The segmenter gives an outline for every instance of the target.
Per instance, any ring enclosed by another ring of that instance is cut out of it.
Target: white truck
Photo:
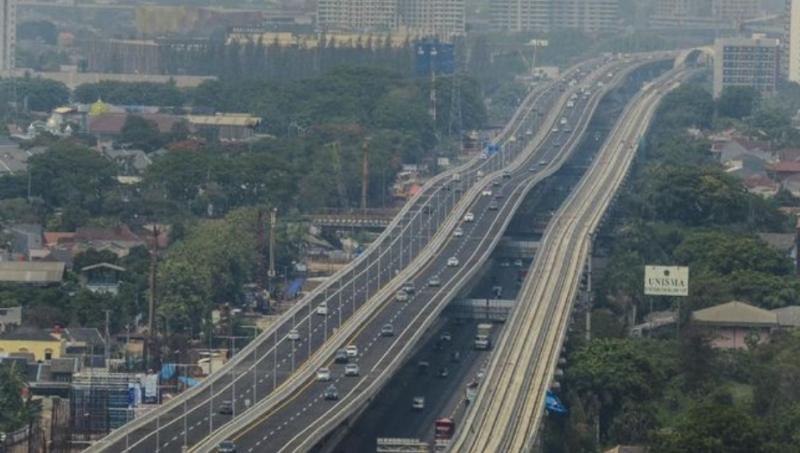
[[[477,331],[474,342],[474,348],[477,350],[489,350],[491,347],[491,336],[492,324],[488,323],[482,323],[477,325]]]
[[[477,381],[473,381],[466,386],[465,398],[467,405],[472,404],[476,397],[477,397],[479,384]]]

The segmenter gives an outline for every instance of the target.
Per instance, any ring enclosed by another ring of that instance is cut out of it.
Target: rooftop
[[[191,125],[212,126],[227,126],[250,127],[255,127],[262,121],[258,118],[244,114],[228,114],[224,115],[191,115],[187,116],[187,120]]]
[[[692,320],[699,323],[707,325],[726,326],[741,326],[766,327],[773,327],[778,325],[778,319],[775,313],[755,307],[745,303],[737,301],[730,302],[696,311],[692,313]]]
[[[29,327],[20,327],[0,334],[0,340],[23,341],[40,341],[55,342],[60,340],[48,331],[39,328]]]
[[[790,306],[773,310],[771,311],[777,315],[778,322],[780,326],[791,327],[796,327],[800,326],[800,306]]]
[[[0,262],[0,282],[19,283],[58,283],[62,281],[65,268],[65,264],[61,262],[31,262],[10,261],[6,262]]]

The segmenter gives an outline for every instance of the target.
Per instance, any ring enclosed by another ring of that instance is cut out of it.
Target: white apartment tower
[[[11,75],[15,65],[15,51],[16,29],[16,0],[0,0],[0,38],[2,42],[0,46],[0,75],[5,76]]]
[[[317,22],[320,29],[326,31],[341,31],[374,32],[391,31],[400,27],[425,35],[445,38],[465,33],[465,0],[319,0],[317,8]]]
[[[800,0],[786,0],[786,10],[785,37],[783,45],[782,53],[784,57],[784,70],[786,78],[790,81],[800,83]]]

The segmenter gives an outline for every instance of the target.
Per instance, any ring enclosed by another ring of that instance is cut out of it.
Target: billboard
[[[645,295],[664,296],[688,296],[688,284],[689,268],[678,266],[657,266],[649,265],[645,266],[644,289]]]
[[[421,77],[428,76],[433,72],[440,74],[452,74],[454,71],[454,53],[455,51],[453,43],[444,43],[434,40],[416,42],[416,48],[414,62],[414,73],[416,77]]]

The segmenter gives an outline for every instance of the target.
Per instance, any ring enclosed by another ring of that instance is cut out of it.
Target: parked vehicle
[[[475,349],[480,350],[487,350],[491,348],[491,338],[492,324],[488,323],[482,323],[477,325],[477,332],[475,337],[474,344]]]

